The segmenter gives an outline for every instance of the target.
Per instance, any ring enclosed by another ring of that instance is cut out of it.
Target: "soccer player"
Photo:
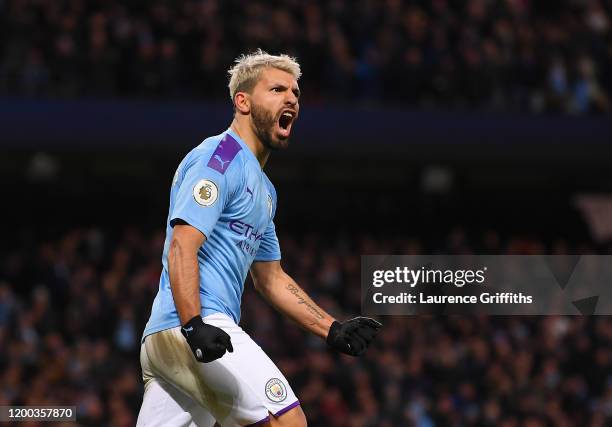
[[[256,289],[273,306],[300,326],[325,340],[331,348],[353,356],[362,355],[382,325],[373,319],[359,317],[343,322],[337,321],[317,305],[281,267],[281,254],[273,220],[276,210],[276,191],[262,170],[272,151],[287,147],[292,126],[299,114],[299,63],[287,55],[273,56],[260,50],[252,54],[239,57],[230,71],[229,91],[234,107],[234,117],[229,130],[205,140],[185,157],[178,167],[172,183],[159,289],[153,304],[151,315],[144,332],[140,358],[145,386],[145,392],[137,424],[141,426],[222,426],[306,426],[306,419],[298,400],[284,376],[262,349],[238,326],[244,282],[249,268]]]

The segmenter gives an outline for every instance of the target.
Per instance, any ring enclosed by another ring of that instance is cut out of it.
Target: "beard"
[[[253,129],[255,134],[265,147],[272,150],[279,150],[288,146],[289,138],[280,139],[274,136],[274,130],[280,117],[275,117],[271,111],[266,109],[266,108],[253,103],[251,107],[251,113]]]

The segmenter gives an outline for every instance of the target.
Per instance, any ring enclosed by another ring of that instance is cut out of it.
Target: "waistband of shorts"
[[[232,318],[226,314],[221,312],[217,312],[212,314],[202,317],[202,318],[205,323],[210,322],[214,322],[215,324],[228,325],[233,325],[235,326],[236,324]]]

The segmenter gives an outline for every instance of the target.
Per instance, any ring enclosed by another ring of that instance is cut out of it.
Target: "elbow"
[[[261,294],[265,294],[268,288],[268,287],[267,283],[263,280],[259,279],[254,279],[253,281],[254,287],[257,292]]]
[[[254,278],[253,283],[256,291],[263,295],[268,295],[272,293],[274,288],[280,283],[282,277],[277,274],[268,274],[262,277]]]
[[[255,290],[262,295],[268,295],[271,293],[273,288],[276,281],[274,275],[268,275],[264,277],[254,278],[253,282]]]
[[[270,264],[272,263],[262,263],[251,269],[251,275],[254,287],[261,295],[270,295],[280,282],[282,283],[286,275],[278,263]]]

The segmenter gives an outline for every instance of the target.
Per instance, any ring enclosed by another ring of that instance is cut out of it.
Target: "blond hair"
[[[237,92],[250,92],[254,87],[259,79],[261,73],[265,68],[272,67],[292,74],[297,81],[301,75],[300,66],[296,59],[285,54],[277,55],[271,55],[260,49],[252,53],[239,56],[235,61],[235,65],[227,71],[230,77],[228,86],[232,103]]]

